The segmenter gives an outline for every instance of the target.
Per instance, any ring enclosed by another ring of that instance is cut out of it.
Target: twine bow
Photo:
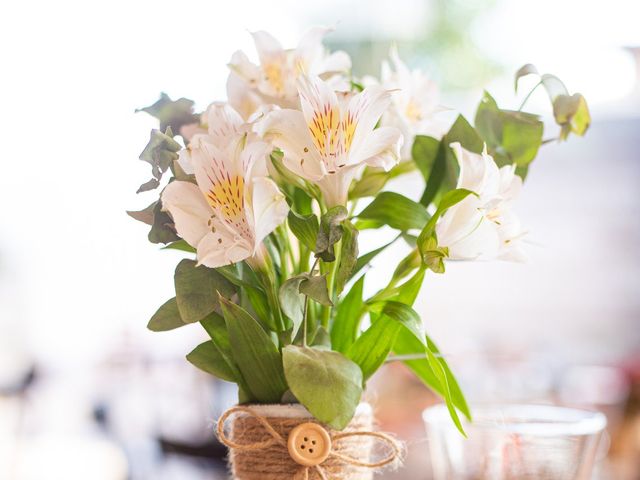
[[[254,451],[264,449],[278,444],[287,450],[287,440],[275,430],[265,417],[258,414],[249,407],[235,406],[225,411],[217,422],[217,435],[221,443],[230,448],[242,451]],[[389,455],[376,462],[364,462],[350,456],[342,454],[332,449],[329,456],[338,459],[347,464],[354,466],[373,469],[377,469],[398,461],[402,454],[402,444],[389,435],[380,432],[370,431],[355,431],[351,432],[339,432],[331,435],[331,442],[350,437],[369,437],[382,441],[389,449]],[[267,440],[246,444],[237,443],[228,438],[224,432],[224,426],[229,417],[235,413],[244,413],[255,418],[270,436]],[[303,480],[309,480],[309,469],[314,468],[322,480],[329,480],[325,471],[319,464],[312,467],[301,466]]]

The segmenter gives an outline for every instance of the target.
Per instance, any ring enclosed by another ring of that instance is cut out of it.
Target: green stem
[[[305,295],[304,301],[302,326],[303,332],[303,346],[306,347],[307,345],[307,333],[308,301],[308,296]],[[320,258],[316,258],[312,267],[309,272],[310,275],[312,275],[318,263],[319,259]]]
[[[341,258],[341,240],[334,245],[335,253],[335,260],[330,263],[329,272],[327,276],[327,287],[330,299],[335,305],[335,278]],[[332,311],[332,306],[323,306],[321,325],[328,330]]]

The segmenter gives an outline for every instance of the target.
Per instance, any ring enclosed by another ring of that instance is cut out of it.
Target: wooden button
[[[331,453],[331,440],[329,434],[321,425],[314,423],[303,423],[294,428],[290,433],[288,439],[288,450],[291,457],[298,464],[308,467],[312,467],[323,463]]]

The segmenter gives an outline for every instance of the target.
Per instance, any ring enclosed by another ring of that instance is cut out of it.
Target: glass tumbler
[[[454,426],[444,405],[437,405],[424,410],[423,417],[426,427],[434,480],[523,480],[527,479],[580,480],[590,479],[597,455],[599,442],[606,425],[606,418],[602,413],[549,405],[507,404],[503,405],[476,405],[471,407],[473,423],[463,422],[468,438],[464,438]]]

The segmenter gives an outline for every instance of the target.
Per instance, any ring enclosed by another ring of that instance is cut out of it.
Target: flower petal
[[[231,71],[238,75],[243,80],[248,83],[248,86],[255,87],[260,78],[261,73],[260,68],[249,60],[245,53],[239,50],[233,54],[228,65]]]
[[[196,247],[201,240],[210,230],[208,223],[209,219],[213,215],[213,211],[207,202],[199,188],[195,185],[191,183],[182,181],[173,181],[164,190],[162,194],[162,201],[163,209],[171,214],[174,221],[179,236],[188,242],[191,246]]]
[[[344,158],[346,151],[342,126],[340,106],[335,91],[318,77],[302,75],[298,81],[298,86],[301,107],[307,126],[316,149],[319,154],[323,158],[328,171],[335,171],[337,167],[345,163]]]
[[[478,198],[474,196],[469,196],[449,209],[443,216],[436,226],[436,231],[439,245],[449,247],[449,258],[461,260],[472,260],[481,256],[495,258],[500,247],[500,241],[496,224],[488,220],[484,215]]]
[[[347,114],[343,116],[343,127],[345,134],[346,151],[355,151],[361,147],[369,133],[372,131],[382,115],[389,107],[391,100],[389,92],[377,85],[368,86],[364,91],[353,96],[349,102]]]
[[[238,262],[252,256],[252,251],[246,241],[240,238],[236,238],[223,228],[221,228],[204,236],[197,246],[197,257],[198,265],[201,264],[211,268],[216,268]]]
[[[232,106],[227,103],[221,102],[214,102],[208,108],[207,113],[208,133],[211,138],[212,143],[219,146],[225,146],[236,136],[241,133],[244,125],[244,121],[240,115]]]
[[[266,31],[257,31],[252,33],[256,50],[259,56],[261,64],[267,63],[273,61],[273,58],[283,54],[284,50],[279,41]]]
[[[266,140],[271,141],[273,145],[281,149],[284,153],[284,164],[295,174],[312,181],[316,181],[322,178],[326,172],[322,161],[316,150],[302,112],[295,110],[284,109],[271,111],[265,118],[256,124],[256,132]]]
[[[388,171],[400,161],[400,150],[403,139],[402,135],[398,129],[393,127],[379,127],[371,132],[366,138],[366,140],[357,151],[353,151],[349,158],[349,163],[354,165],[363,162],[374,167],[381,167]]]
[[[231,71],[228,77],[226,86],[228,102],[243,118],[247,119],[257,111],[263,104],[261,96],[252,90],[250,84],[245,79],[235,72]]]
[[[263,239],[285,220],[289,211],[289,207],[284,196],[277,186],[272,180],[265,177],[257,177],[252,180],[252,188],[251,197],[255,242],[256,247],[261,243]]]

